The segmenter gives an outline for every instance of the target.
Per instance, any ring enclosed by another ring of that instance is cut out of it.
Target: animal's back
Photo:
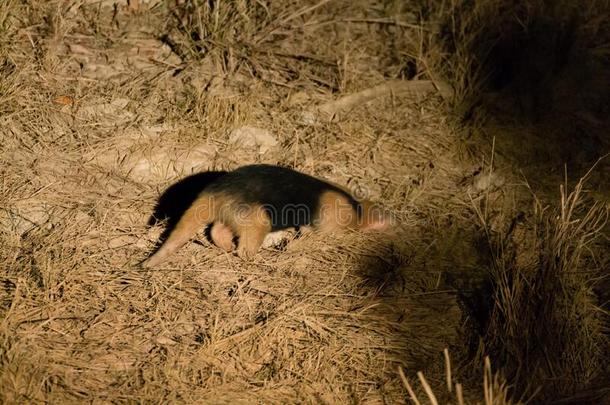
[[[262,164],[241,167],[223,176],[205,191],[210,192],[222,192],[238,198],[240,202],[251,204],[260,204],[265,208],[271,218],[273,230],[277,230],[297,226],[309,225],[319,209],[320,197],[324,192],[333,191],[346,197],[355,210],[359,204],[351,195],[336,186],[314,177],[287,168]]]
[[[366,230],[387,230],[392,224],[392,217],[386,214],[377,206],[366,200],[356,201],[350,194],[339,187],[317,178],[282,167],[266,165],[251,165],[242,167],[221,176],[208,186],[185,212],[168,238],[155,253],[142,264],[146,267],[153,267],[161,262],[195,235],[198,230],[212,222],[211,237],[216,245],[226,250],[231,250],[234,236],[238,238],[238,256],[246,258],[256,254],[268,232],[306,225],[312,225],[322,231],[331,231],[347,228]]]

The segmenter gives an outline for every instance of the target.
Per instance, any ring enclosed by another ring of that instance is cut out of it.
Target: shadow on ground
[[[411,230],[408,235],[402,235],[392,242],[384,241],[370,249],[378,254],[368,254],[365,250],[359,257],[355,272],[362,279],[361,288],[367,291],[371,299],[370,316],[385,320],[379,324],[383,326],[392,325],[392,333],[388,337],[390,347],[402,347],[396,355],[410,380],[417,381],[417,371],[436,376],[444,374],[443,349],[448,348],[454,365],[453,373],[462,381],[475,380],[474,387],[480,379],[477,367],[464,367],[465,364],[478,364],[477,350],[481,333],[489,316],[491,294],[488,275],[484,270],[489,260],[489,252],[483,248],[476,230],[456,229],[441,235],[431,230]],[[454,399],[441,381],[431,381],[435,394],[442,401],[450,401]]]

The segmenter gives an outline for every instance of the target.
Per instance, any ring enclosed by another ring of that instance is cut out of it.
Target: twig
[[[453,392],[452,391],[452,382],[451,367],[449,353],[447,348],[446,347],[443,351],[445,359],[446,377],[447,388],[449,393]]]
[[[392,18],[346,18],[336,20],[328,21],[328,23],[340,22],[357,23],[377,24],[394,25],[405,28],[418,29],[428,30],[420,26],[420,25],[403,22]]]
[[[408,381],[408,380],[404,374],[402,367],[398,366],[398,372],[400,377],[403,384],[407,390],[412,400],[415,404],[416,405],[421,405],[411,386]]]
[[[421,371],[418,371],[417,375],[432,405],[438,405],[438,401],[426,379]]]
[[[449,97],[454,93],[449,85],[444,83],[436,83],[426,80],[415,80],[411,81],[397,80],[392,80],[387,82],[359,92],[345,96],[339,99],[320,105],[314,111],[310,111],[309,114],[322,119],[332,120],[339,114],[345,112],[376,98],[392,94],[405,94],[416,95],[429,93],[438,90],[445,97]]]

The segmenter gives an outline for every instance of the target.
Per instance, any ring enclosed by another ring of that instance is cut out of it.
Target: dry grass
[[[607,228],[600,227],[608,208],[603,180],[588,195],[602,203],[577,210],[585,191],[564,195],[556,220],[551,209],[530,214],[531,194],[518,180],[528,164],[504,158],[512,154],[509,143],[499,142],[492,165],[489,145],[461,130],[486,131],[479,121],[456,125],[454,110],[438,93],[396,94],[367,101],[331,121],[309,121],[303,113],[332,100],[395,79],[450,80],[460,101],[475,90],[467,54],[447,56],[442,28],[460,9],[441,2],[261,1],[210,2],[174,1],[75,1],[0,2],[0,263],[0,401],[5,402],[242,402],[287,403],[406,402],[410,399],[397,371],[400,366],[411,380],[422,370],[432,391],[440,393],[446,383],[442,350],[449,346],[456,359],[452,377],[462,382],[464,403],[484,402],[479,360],[473,354],[473,341],[483,338],[494,365],[510,377],[506,384],[487,375],[487,386],[508,402],[507,387],[515,383],[515,398],[524,393],[522,372],[531,372],[530,385],[551,392],[558,381],[573,380],[570,393],[595,388],[598,375],[591,372],[603,356],[607,333],[594,282],[608,261]],[[327,237],[311,233],[263,251],[250,263],[212,247],[204,238],[187,246],[163,268],[145,272],[136,265],[152,250],[162,229],[145,225],[161,192],[180,179],[198,171],[231,169],[254,161],[286,165],[345,185],[394,211],[402,226],[392,240],[352,233]],[[560,336],[539,335],[554,350],[565,348],[568,358],[547,350],[544,363],[529,363],[529,340],[505,330],[530,329],[534,320],[562,329]],[[539,318],[504,315],[512,306],[525,305],[533,292],[544,294]],[[234,141],[235,129],[258,128],[274,141],[264,146]],[[506,230],[522,210],[537,230],[518,237]],[[508,299],[500,292],[515,289],[515,277],[529,282],[530,268],[542,275],[533,290],[519,285],[519,295]],[[511,238],[510,250],[536,252],[531,263],[513,265],[501,234]],[[490,260],[496,295],[480,294],[480,286],[488,284]],[[493,309],[479,320],[476,302]],[[445,74],[460,61],[462,78]],[[488,167],[494,167],[494,181],[485,181]],[[488,243],[506,251],[489,253]]]
[[[484,341],[487,345],[484,351],[490,353],[505,366],[505,370],[521,392],[538,390],[537,384],[544,383],[546,397],[566,396],[595,381],[603,381],[609,371],[602,364],[608,353],[608,341],[607,330],[608,314],[599,304],[595,289],[606,276],[608,257],[597,255],[597,251],[607,245],[607,239],[603,240],[604,231],[607,227],[610,207],[607,203],[587,203],[583,177],[570,192],[566,183],[561,186],[561,198],[557,208],[544,207],[537,198],[531,217],[516,218],[509,228],[499,232],[486,228],[492,250],[493,303]],[[484,223],[484,213],[478,212]]]
[[[459,405],[465,405],[462,383],[454,382],[450,358],[447,348],[444,351],[445,362],[446,392],[441,393],[433,391],[423,373],[418,372],[417,376],[426,398],[431,405],[437,405],[440,403],[453,403],[454,401]],[[517,402],[511,401],[506,383],[501,375],[492,372],[491,364],[489,358],[485,356],[484,365],[482,390],[484,398],[480,401],[476,401],[477,404],[492,405],[500,405],[519,404],[522,402]],[[422,401],[416,393],[408,379],[404,374],[401,368],[399,368],[399,374],[404,385],[410,396],[411,401],[416,405],[421,405]]]

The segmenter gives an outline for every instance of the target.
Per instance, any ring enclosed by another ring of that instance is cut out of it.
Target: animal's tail
[[[142,263],[142,267],[153,267],[161,263],[169,256],[175,252],[193,237],[206,225],[214,221],[215,214],[214,209],[214,195],[205,192],[196,199],[193,203],[184,213],[161,247],[151,256]]]

